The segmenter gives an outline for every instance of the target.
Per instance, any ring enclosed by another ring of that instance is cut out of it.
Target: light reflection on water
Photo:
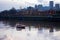
[[[13,28],[8,25],[3,24],[5,23],[0,22],[1,27],[0,25],[1,29],[0,27],[0,40],[60,40],[60,31],[56,31],[54,28],[54,32],[49,32],[50,28],[47,28],[35,27],[31,25],[30,26],[26,26],[25,29],[19,30],[18,31],[16,27]]]

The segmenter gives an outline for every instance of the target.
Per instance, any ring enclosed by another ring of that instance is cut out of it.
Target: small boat
[[[25,25],[18,24],[17,26],[16,24],[16,29],[21,29],[19,30],[24,29],[25,29]]]

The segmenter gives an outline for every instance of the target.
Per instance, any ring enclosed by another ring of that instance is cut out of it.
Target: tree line
[[[17,10],[14,8],[13,8],[9,10],[5,10],[0,12],[0,17],[14,17],[27,16],[55,16],[53,17],[58,16],[60,17],[60,10],[51,10],[41,11],[36,9],[32,7],[28,7],[27,9],[23,9]]]

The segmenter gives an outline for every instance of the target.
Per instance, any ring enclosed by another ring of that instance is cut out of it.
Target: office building
[[[53,10],[53,5],[54,5],[53,1],[50,1],[49,5],[51,10],[52,8]]]
[[[60,8],[59,4],[55,4],[55,9],[58,10],[59,10],[59,6]]]

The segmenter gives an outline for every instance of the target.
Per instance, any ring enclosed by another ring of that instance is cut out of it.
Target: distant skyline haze
[[[54,1],[54,5],[55,3],[59,3],[60,5],[60,0],[0,0],[0,11],[7,10],[11,9],[13,7],[17,9],[19,9],[21,6],[21,8],[25,8],[29,6],[34,6],[35,4],[39,5],[37,4],[42,4],[44,6],[49,6],[49,1]]]

